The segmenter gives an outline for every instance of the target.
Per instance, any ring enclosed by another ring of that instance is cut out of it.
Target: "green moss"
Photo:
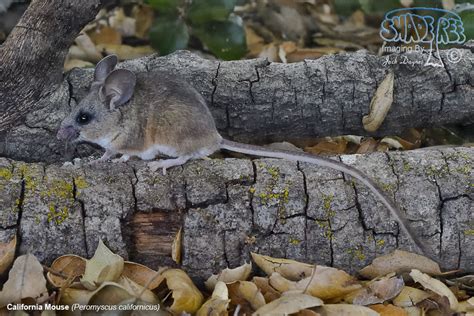
[[[295,238],[290,238],[289,242],[291,243],[289,244],[297,245],[301,243],[301,241]]]
[[[53,222],[57,225],[58,225],[64,222],[69,216],[69,211],[67,207],[65,206],[59,209],[57,209],[55,205],[51,202],[48,206],[49,211],[47,215],[47,221],[49,222]]]
[[[80,176],[75,178],[74,177],[74,181],[76,188],[77,189],[84,189],[88,187],[89,186],[84,177]]]
[[[349,249],[348,248],[347,253],[352,256],[352,258],[356,259],[360,261],[364,261],[366,259],[366,255],[363,252],[361,248],[357,248],[355,249]]]
[[[258,193],[257,196],[259,197],[262,204],[267,206],[276,202],[278,210],[277,209],[279,219],[282,224],[286,224],[285,216],[286,218],[286,206],[289,201],[289,183],[282,189],[279,188],[278,181],[280,178],[280,172],[279,168],[275,167],[267,167],[264,163],[259,163],[259,167],[265,168],[271,176],[270,184],[265,188],[264,192]],[[256,190],[253,187],[248,190],[253,194],[254,194]]]
[[[460,159],[460,158],[465,160],[469,161],[472,159],[467,153],[461,152],[453,152],[451,153],[450,153],[445,156],[447,160],[452,160],[456,161]]]
[[[376,242],[376,246],[381,248],[382,247],[385,245],[385,240],[381,239]]]
[[[431,165],[425,169],[425,173],[429,176],[435,176],[442,177],[450,173],[447,165],[444,165],[440,167],[438,166]]]
[[[323,232],[323,236],[328,239],[332,239],[333,237],[333,232],[331,231],[330,222],[325,220],[315,220],[315,222],[320,228],[324,230]]]
[[[464,166],[456,168],[455,170],[460,173],[466,175],[470,175],[471,170],[471,166],[469,165],[464,165]]]
[[[40,192],[40,196],[43,197],[65,199],[70,199],[70,200],[74,199],[74,188],[72,183],[68,181],[61,179],[57,179],[59,180],[53,180],[46,190],[44,190]]]
[[[403,161],[403,168],[404,172],[408,172],[412,170],[413,168],[407,161]]]
[[[328,219],[334,217],[336,214],[337,213],[333,210],[331,205],[334,198],[334,194],[328,195],[323,194],[323,207],[325,211],[326,215]]]
[[[10,169],[6,168],[0,168],[0,179],[8,181],[12,179],[13,175],[12,171]]]
[[[385,183],[381,184],[382,189],[387,192],[393,192],[395,188],[395,185],[388,183]]]
[[[474,236],[474,229],[468,229],[470,230],[466,230],[462,233],[464,233],[464,235],[469,236]]]
[[[279,176],[280,176],[280,172],[279,168],[272,167],[268,167],[270,168],[267,168],[268,173],[271,175],[274,180],[278,180]]]

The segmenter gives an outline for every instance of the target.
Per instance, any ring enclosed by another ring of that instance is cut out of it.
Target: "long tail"
[[[399,224],[400,229],[407,235],[423,254],[429,255],[424,246],[410,228],[406,219],[402,212],[398,209],[389,197],[381,190],[377,184],[366,175],[355,168],[334,160],[327,158],[304,153],[293,152],[284,150],[276,150],[264,148],[259,146],[244,144],[223,139],[221,143],[221,149],[224,149],[235,152],[264,157],[287,159],[285,160],[306,162],[333,169],[340,171],[354,177],[367,186],[381,201],[390,211],[393,216],[395,217]]]

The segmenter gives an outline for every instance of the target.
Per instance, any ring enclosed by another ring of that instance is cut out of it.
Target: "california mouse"
[[[63,121],[57,135],[59,139],[76,142],[85,141],[97,144],[106,150],[100,161],[105,161],[120,153],[120,161],[126,161],[133,156],[146,160],[152,160],[159,155],[164,155],[172,158],[152,161],[147,164],[154,171],[181,165],[192,159],[203,158],[221,149],[258,156],[307,162],[341,171],[354,177],[366,185],[383,203],[397,220],[401,228],[422,251],[424,248],[408,225],[404,216],[379,187],[367,176],[355,168],[334,160],[309,154],[280,150],[274,150],[225,140],[217,131],[214,120],[202,96],[189,84],[170,73],[160,72],[136,73],[123,69],[114,70],[118,60],[115,55],[109,55],[100,61],[95,68],[94,78],[89,92]]]

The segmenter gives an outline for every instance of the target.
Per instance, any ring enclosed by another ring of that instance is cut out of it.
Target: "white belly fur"
[[[162,154],[171,157],[178,157],[177,153],[175,149],[169,146],[163,145],[154,145],[154,146],[144,151],[135,153],[133,154],[144,160],[151,160],[155,158],[158,154]]]

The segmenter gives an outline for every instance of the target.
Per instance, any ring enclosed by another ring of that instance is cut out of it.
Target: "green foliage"
[[[221,58],[227,60],[237,59],[244,55],[246,51],[246,39],[244,30],[240,25],[233,21],[228,20],[223,22],[215,21],[207,23],[195,29],[195,34],[209,49],[212,53]]]
[[[146,4],[147,3],[156,11],[165,13],[176,12],[178,6],[182,4],[182,0],[146,0]]]
[[[213,0],[201,1],[193,1],[190,7],[189,12],[189,18],[193,24],[202,24],[207,23],[211,21],[226,21],[233,10],[236,3],[236,0]]]
[[[474,8],[472,9],[466,10],[459,13],[460,16],[463,22],[464,32],[465,35],[467,40],[472,39],[474,38]]]
[[[146,0],[159,14],[150,32],[150,40],[152,46],[160,51],[160,54],[165,55],[179,49],[183,49],[187,47],[189,41],[190,35],[197,37],[209,50],[219,58],[227,60],[240,58],[245,54],[247,49],[246,45],[245,32],[242,25],[231,15],[238,0],[195,0],[190,3],[186,1],[178,0]]]
[[[394,9],[402,7],[400,1],[398,0],[386,0],[382,1],[376,0],[359,0],[362,9],[365,13],[370,14],[383,15],[387,12]]]
[[[178,17],[166,17],[159,18],[155,21],[153,26],[150,31],[150,38],[151,44],[154,48],[158,49],[161,55],[166,55],[180,49],[183,49],[187,47],[189,40],[189,36],[188,29],[184,21]]]
[[[359,0],[334,0],[335,11],[336,11],[338,15],[349,16],[356,10],[361,8]]]

